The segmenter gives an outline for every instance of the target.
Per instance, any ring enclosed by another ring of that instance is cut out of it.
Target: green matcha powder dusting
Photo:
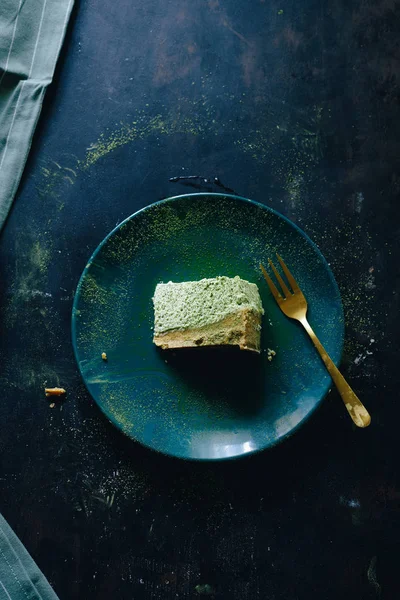
[[[210,279],[203,279],[199,281],[176,283],[171,282],[157,284],[153,300],[155,315],[154,333],[158,334],[177,329],[182,330],[195,327],[200,327],[217,322],[240,309],[249,308],[259,313],[264,313],[257,285],[244,280],[237,276],[233,278],[222,276]]]

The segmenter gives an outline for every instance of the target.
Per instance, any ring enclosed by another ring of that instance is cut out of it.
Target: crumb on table
[[[66,394],[66,390],[63,388],[56,387],[52,388],[45,388],[45,393],[46,397],[51,396],[59,396],[64,395]]]
[[[55,406],[55,403],[53,402],[51,403],[50,403],[49,407],[52,408],[56,407]]]
[[[267,350],[267,355],[268,361],[270,361],[271,362],[276,355],[276,352],[273,350],[269,348]]]
[[[107,361],[107,354],[104,352],[102,352],[101,357],[104,361]]]

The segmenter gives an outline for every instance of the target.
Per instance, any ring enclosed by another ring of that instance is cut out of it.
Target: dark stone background
[[[85,0],[76,5],[54,84],[49,90],[28,164],[13,211],[1,236],[0,288],[1,364],[0,509],[52,583],[61,599],[188,599],[206,597],[228,600],[282,600],[393,599],[399,597],[400,487],[398,468],[399,309],[400,73],[400,3],[396,0],[279,1],[275,0],[147,0]],[[75,286],[87,259],[100,240],[122,219],[154,200],[191,191],[221,191],[214,177],[237,193],[276,208],[297,223],[316,241],[332,267],[342,293],[347,324],[343,371],[370,410],[374,422],[367,431],[354,429],[335,390],[307,425],[281,447],[248,459],[224,464],[191,464],[158,456],[123,438],[102,416],[84,389],[74,361],[70,337],[70,313]],[[67,400],[52,410],[43,396],[44,382],[68,388]],[[203,179],[174,184],[168,178],[196,174]]]

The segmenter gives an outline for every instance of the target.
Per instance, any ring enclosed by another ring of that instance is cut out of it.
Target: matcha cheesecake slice
[[[178,283],[159,283],[156,287],[153,299],[154,307],[154,343],[164,349],[187,347],[231,345],[240,347],[240,349],[260,352],[261,318],[264,312],[257,285],[237,277],[231,278],[222,276],[214,278]]]

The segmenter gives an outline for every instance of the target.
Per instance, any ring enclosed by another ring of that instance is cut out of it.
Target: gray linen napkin
[[[0,600],[58,600],[58,598],[50,586],[48,582],[27,551],[1,515],[0,516]]]
[[[4,223],[10,208],[18,186],[31,144],[33,135],[41,109],[45,92],[52,79],[74,0],[0,0],[0,230]]]

